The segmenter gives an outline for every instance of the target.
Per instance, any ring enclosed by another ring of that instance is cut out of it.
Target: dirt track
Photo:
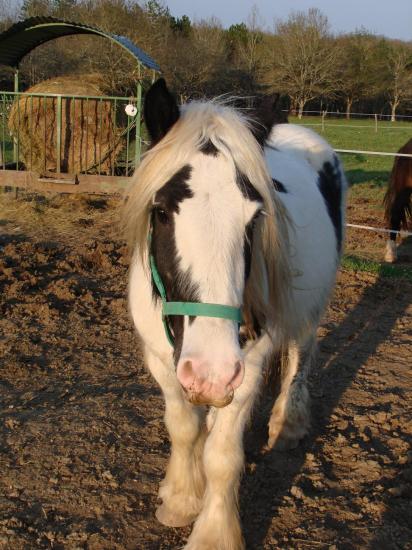
[[[44,548],[101,550],[180,549],[191,530],[164,528],[154,518],[157,490],[168,456],[168,438],[162,423],[163,399],[139,358],[139,345],[128,316],[125,297],[127,265],[126,248],[89,213],[78,212],[77,231],[69,240],[51,231],[47,238],[29,225],[4,217],[0,242],[0,355],[3,359],[0,374],[0,549],[15,550]],[[320,346],[318,368],[312,375],[313,423],[311,434],[298,449],[282,454],[260,452],[265,440],[268,402],[263,399],[256,409],[252,430],[246,438],[247,465],[241,488],[240,506],[248,550],[273,549],[412,549],[412,387],[411,372],[412,284],[398,279],[381,279],[365,273],[342,272],[330,308],[319,332]]]

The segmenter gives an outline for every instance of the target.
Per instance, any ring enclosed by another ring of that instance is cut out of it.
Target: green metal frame
[[[122,48],[135,58],[138,64],[155,71],[160,72],[160,68],[154,60],[140,48],[126,37],[113,34],[94,27],[65,20],[61,20],[51,17],[32,17],[14,24],[8,29],[0,34],[0,63],[8,66],[17,67],[23,57],[38,46],[49,41],[60,37],[72,35],[86,34],[98,36],[108,39]]]
[[[100,159],[94,166],[89,166],[91,159],[87,158],[88,149],[86,143],[85,158],[85,167],[86,173],[94,172],[101,173],[100,166],[116,148],[120,141],[124,139],[126,143],[125,156],[125,167],[126,175],[131,175],[135,166],[139,163],[142,149],[141,134],[141,86],[140,81],[137,87],[137,98],[131,98],[112,96],[76,96],[68,94],[56,94],[17,92],[0,92],[0,117],[2,114],[2,126],[0,136],[0,145],[2,162],[0,169],[7,170],[6,164],[11,158],[7,162],[6,143],[13,143],[12,161],[19,170],[20,154],[20,138],[19,134],[11,136],[7,128],[7,116],[11,103],[16,102],[18,110],[18,125],[20,129],[20,98],[27,98],[28,102],[29,124],[30,132],[33,126],[33,98],[44,99],[44,117],[48,116],[46,104],[49,99],[55,101],[56,130],[56,140],[55,144],[57,172],[61,172],[62,164],[62,146],[63,142],[62,127],[62,118],[63,100],[73,100],[73,109],[72,120],[74,120],[77,102],[86,101],[86,112],[88,112],[87,102],[94,100],[100,102],[110,101],[113,105],[112,120],[115,137],[110,150],[105,152],[105,156],[100,156],[101,141],[97,143],[97,155]],[[119,121],[119,113],[123,112],[123,108],[131,101],[136,105],[137,111],[136,115],[132,118],[125,115]],[[32,162],[32,151],[30,147],[30,157],[29,170]],[[87,136],[88,117],[86,117],[85,126]],[[100,118],[102,115],[102,109],[100,109]],[[43,137],[45,144],[47,136]],[[114,167],[110,175],[113,176]],[[98,125],[102,129],[102,124]]]

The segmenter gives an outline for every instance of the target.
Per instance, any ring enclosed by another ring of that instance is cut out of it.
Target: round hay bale
[[[58,167],[57,139],[58,121],[58,97],[35,96],[24,96],[13,102],[10,112],[8,125],[10,132],[19,145],[19,159],[24,162],[26,169],[39,173],[54,172],[80,173],[89,171],[109,174],[113,173],[115,160],[124,145],[121,135],[121,129],[116,128],[116,114],[113,102],[108,100],[94,99],[85,99],[73,97],[62,97],[61,106],[61,146],[60,150],[61,162]],[[104,96],[105,91],[101,77],[94,75],[75,75],[58,77],[44,81],[28,89],[25,93],[34,94],[60,94],[66,96]]]

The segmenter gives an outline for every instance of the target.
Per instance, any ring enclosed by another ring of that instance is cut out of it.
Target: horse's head
[[[274,214],[261,147],[246,120],[231,108],[211,103],[193,103],[179,110],[164,81],[160,79],[148,92],[145,102],[145,119],[153,144],[137,175],[136,187],[142,186],[143,202],[147,202],[146,229],[151,235],[149,250],[153,260],[152,270],[156,270],[164,287],[167,301],[222,305],[240,309],[244,307],[245,288],[251,275],[253,243],[265,230],[265,216]],[[244,376],[243,354],[239,342],[239,327],[236,320],[199,314],[189,315],[171,315],[167,319],[174,341],[174,356],[177,376],[189,400],[194,403],[224,406],[231,402],[234,390],[241,384]],[[154,300],[160,300],[159,289],[154,282],[153,289]],[[263,136],[261,123],[254,133]]]

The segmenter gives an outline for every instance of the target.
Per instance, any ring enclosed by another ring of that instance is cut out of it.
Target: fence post
[[[57,172],[60,173],[61,171],[61,141],[62,119],[62,96],[58,94],[57,99],[57,109],[56,122],[57,126],[56,147],[56,156]]]
[[[322,111],[322,132],[326,131],[325,130],[325,122],[324,124],[326,113],[327,113],[326,111]]]
[[[3,93],[2,100],[2,131],[1,152],[2,152],[1,156],[2,166],[3,170],[5,170],[6,166],[5,143],[5,137],[6,115],[6,97],[5,93]]]
[[[373,115],[375,116],[375,131],[377,134],[378,130],[378,116],[377,114]]]
[[[14,75],[14,88],[15,96],[13,96],[17,99],[18,119],[18,131],[17,136],[13,136],[13,162],[16,163],[17,169],[18,170],[19,145],[20,123],[20,114],[19,110],[20,106],[20,98],[18,94],[19,90],[19,71],[20,70],[16,69]]]
[[[141,152],[141,109],[142,91],[142,87],[140,77],[137,86],[137,97],[136,104],[137,110],[135,126],[135,170],[140,162]]]

